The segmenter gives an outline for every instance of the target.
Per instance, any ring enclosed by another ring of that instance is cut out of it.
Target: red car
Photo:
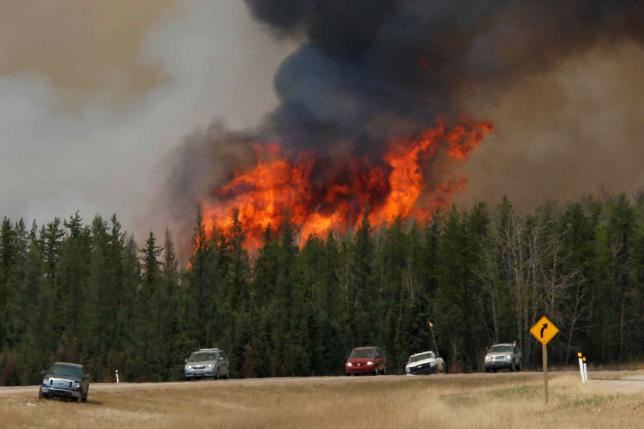
[[[386,360],[383,352],[377,347],[359,347],[353,349],[345,364],[345,372],[347,375],[370,374],[378,375],[385,373]]]

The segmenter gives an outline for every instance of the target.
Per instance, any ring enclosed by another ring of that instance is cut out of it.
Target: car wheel
[[[221,370],[217,369],[214,376],[214,380],[219,380],[220,378],[220,371]]]
[[[516,371],[519,372],[521,371],[521,364],[519,363],[516,367]]]
[[[81,403],[83,400],[83,396],[82,394],[76,398],[75,397],[75,401],[78,403]]]

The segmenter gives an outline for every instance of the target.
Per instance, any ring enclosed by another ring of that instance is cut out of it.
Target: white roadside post
[[[118,369],[116,369],[115,372],[116,383],[118,384],[120,382],[119,380],[119,376]]]
[[[583,357],[583,368],[585,383],[588,383],[588,375],[587,368],[586,357]]]
[[[582,357],[582,353],[580,352],[578,352],[578,358],[580,374],[582,384],[585,384],[586,382],[584,371],[584,369]]]

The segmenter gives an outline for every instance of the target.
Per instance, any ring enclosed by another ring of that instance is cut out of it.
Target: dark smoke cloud
[[[488,98],[492,100],[506,88],[547,72],[566,59],[581,55],[598,44],[612,46],[627,41],[638,46],[644,39],[644,1],[556,0],[531,1],[421,0],[245,0],[252,15],[266,26],[275,37],[299,43],[299,47],[281,64],[273,80],[280,104],[256,130],[240,134],[215,126],[208,133],[192,136],[181,151],[172,201],[194,213],[194,203],[212,198],[212,189],[230,177],[231,163],[251,157],[250,142],[277,139],[293,156],[314,150],[320,158],[340,162],[343,158],[358,155],[380,159],[384,145],[391,136],[414,133],[434,124],[437,119],[455,120],[463,113],[475,119],[486,119],[476,108],[485,104],[478,101]],[[436,183],[449,174],[442,158],[435,156],[426,167]],[[216,155],[225,150],[239,158],[226,159]]]
[[[304,147],[323,150],[338,141],[352,140],[355,150],[383,142],[383,133],[428,126],[437,116],[452,116],[464,110],[458,101],[468,94],[492,90],[525,75],[546,70],[562,58],[587,49],[601,39],[614,40],[625,38],[643,40],[644,1],[548,1],[382,0],[245,0],[253,15],[266,24],[279,36],[302,39],[301,47],[283,63],[275,77],[275,85],[281,104],[271,115],[268,126],[284,143],[299,150]]]
[[[169,166],[173,173],[167,184],[167,192],[164,196],[170,199],[159,203],[163,207],[169,207],[170,215],[174,220],[173,225],[177,235],[180,249],[189,249],[199,203],[213,197],[214,188],[212,183],[221,183],[228,178],[237,169],[242,169],[256,161],[254,148],[257,134],[253,130],[236,132],[227,129],[221,120],[216,120],[205,130],[197,130],[187,137],[181,147],[177,148],[169,158],[173,164]]]

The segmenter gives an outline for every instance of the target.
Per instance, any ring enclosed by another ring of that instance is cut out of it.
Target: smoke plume
[[[637,1],[543,1],[518,2],[503,0],[480,2],[457,0],[431,1],[419,0],[245,0],[250,12],[275,38],[296,41],[299,47],[279,66],[273,82],[280,103],[255,130],[233,133],[216,126],[207,133],[191,137],[182,148],[175,172],[174,192],[171,201],[186,200],[216,205],[221,202],[220,188],[246,167],[229,156],[203,156],[203,152],[224,150],[240,159],[253,159],[253,143],[238,145],[240,133],[244,141],[277,142],[286,157],[297,165],[304,155],[326,160],[314,175],[313,182],[335,180],[332,165],[344,165],[356,159],[366,159],[386,172],[394,168],[384,161],[393,139],[417,137],[438,123],[457,127],[465,118],[484,119],[487,113],[494,115],[496,129],[503,130],[515,125],[504,121],[521,114],[503,115],[491,107],[498,100],[506,103],[508,87],[516,91],[520,85],[557,70],[563,62],[581,58],[601,44],[605,53],[629,43],[640,49],[644,34],[641,18],[644,14],[644,3]],[[431,154],[419,160],[426,184],[445,184],[460,180],[462,172],[485,182],[485,173],[456,165],[435,148]],[[520,149],[525,142],[516,141],[511,143]],[[533,127],[529,132],[539,134],[543,130]],[[192,166],[204,163],[205,167],[194,170]],[[520,102],[530,103],[529,95]]]

